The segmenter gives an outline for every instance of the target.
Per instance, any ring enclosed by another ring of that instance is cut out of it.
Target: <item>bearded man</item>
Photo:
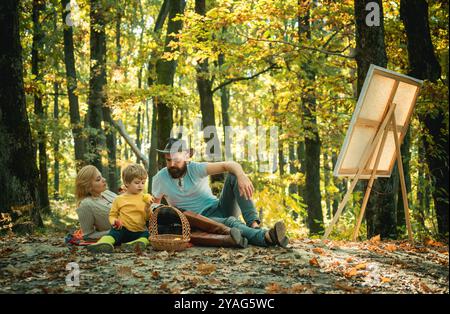
[[[163,154],[166,162],[166,167],[160,170],[152,179],[152,193],[155,198],[154,202],[159,204],[164,196],[170,206],[176,207],[186,212],[190,212],[200,216],[207,217],[226,226],[239,229],[244,237],[248,239],[248,243],[260,246],[269,246],[278,245],[286,248],[289,241],[285,234],[286,228],[283,222],[279,221],[270,230],[260,229],[260,221],[253,200],[254,186],[239,164],[233,161],[219,162],[195,162],[190,160],[193,150],[188,148],[184,140],[173,138],[169,138],[165,148],[157,151]],[[228,172],[220,197],[214,196],[209,185],[208,176],[224,173]],[[239,210],[246,224],[239,220]]]

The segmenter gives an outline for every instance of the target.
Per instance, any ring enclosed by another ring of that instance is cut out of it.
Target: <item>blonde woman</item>
[[[117,195],[107,189],[106,180],[102,176],[99,170],[95,166],[89,165],[82,168],[78,173],[76,179],[76,192],[77,208],[76,210],[83,235],[85,240],[94,239],[98,239],[105,235],[107,235],[111,227],[109,220],[109,213],[113,202]]]

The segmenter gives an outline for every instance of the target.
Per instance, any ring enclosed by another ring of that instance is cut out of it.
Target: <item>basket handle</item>
[[[153,212],[150,219],[149,224],[149,232],[151,237],[157,236],[158,234],[158,228],[157,219],[160,209],[165,208],[169,208],[176,212],[180,219],[182,226],[182,236],[183,240],[190,240],[190,225],[185,215],[179,210],[173,207],[169,206],[163,206],[158,206]]]

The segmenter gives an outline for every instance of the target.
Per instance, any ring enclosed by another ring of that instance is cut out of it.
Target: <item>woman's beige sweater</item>
[[[85,239],[98,239],[109,232],[111,226],[109,222],[109,214],[113,200],[118,196],[114,192],[108,191],[103,192],[100,197],[88,197],[82,200],[79,206],[76,210],[83,235]]]

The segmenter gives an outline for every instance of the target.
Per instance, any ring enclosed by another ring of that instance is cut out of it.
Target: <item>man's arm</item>
[[[161,198],[154,198],[152,202],[154,204],[160,204],[161,200],[162,200],[162,196]]]
[[[227,162],[219,162],[207,163],[206,169],[207,175],[213,175],[226,172],[230,172],[237,177],[238,184],[240,195],[245,197],[247,199],[251,199],[253,194],[254,190],[253,184],[244,172],[240,164],[233,161]]]

